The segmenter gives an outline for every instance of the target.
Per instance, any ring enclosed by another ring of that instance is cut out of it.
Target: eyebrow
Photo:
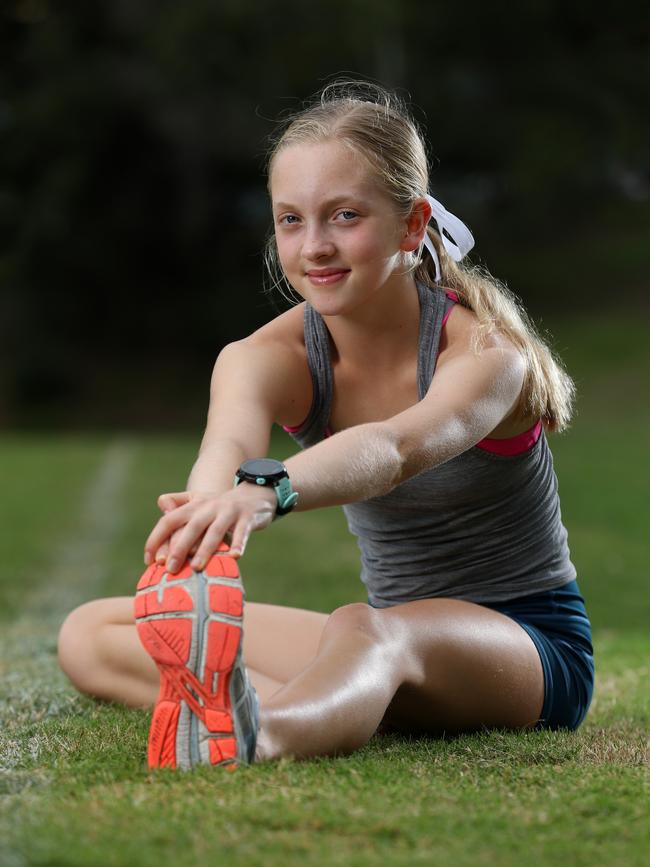
[[[358,198],[351,194],[345,194],[343,195],[338,195],[332,198],[326,200],[322,203],[322,207],[326,209],[334,207],[339,204],[353,202],[357,205],[363,208],[369,206],[366,200]],[[275,209],[285,209],[292,210],[296,209],[296,206],[290,203],[280,201],[272,203]]]

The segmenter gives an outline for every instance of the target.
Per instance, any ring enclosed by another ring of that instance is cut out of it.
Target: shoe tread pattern
[[[207,738],[209,748],[200,752],[213,764],[223,764],[234,769],[237,761],[237,746],[229,686],[233,667],[240,652],[244,601],[244,592],[236,559],[226,555],[227,546],[221,546],[220,551],[212,557],[202,572],[197,573],[187,564],[173,576],[157,563],[147,568],[138,583],[134,606],[137,630],[143,645],[158,667],[161,677],[161,689],[152,715],[148,751],[148,767],[190,767],[199,750],[186,741],[193,736]],[[180,725],[184,704],[196,718],[194,725]]]

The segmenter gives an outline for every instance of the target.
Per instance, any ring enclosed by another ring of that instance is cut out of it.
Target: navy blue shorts
[[[576,580],[559,588],[497,604],[483,604],[512,618],[529,634],[537,649],[542,663],[545,685],[543,709],[537,727],[552,729],[565,728],[576,729],[585,717],[591,702],[594,684],[594,664],[590,621]]]
[[[537,649],[541,661],[544,678],[544,702],[537,728],[556,729],[561,728],[576,729],[585,717],[591,702],[594,684],[594,664],[590,622],[576,580],[559,588],[532,595],[516,598],[500,604],[480,603],[513,619],[529,634]]]

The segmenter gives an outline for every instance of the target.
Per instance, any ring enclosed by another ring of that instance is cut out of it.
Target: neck
[[[333,342],[332,363],[377,370],[392,367],[417,350],[420,324],[420,307],[418,291],[413,276],[409,274],[389,281],[377,291],[371,302],[344,314],[323,317]]]

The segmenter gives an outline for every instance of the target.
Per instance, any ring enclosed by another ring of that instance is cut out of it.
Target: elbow
[[[406,480],[421,470],[414,468],[417,464],[411,443],[405,437],[401,436],[388,425],[379,422],[377,441],[378,445],[377,462],[381,469],[380,475],[385,481],[385,489],[381,493],[387,493]]]
[[[355,475],[359,478],[364,478],[368,480],[368,490],[362,495],[364,499],[371,496],[381,496],[388,493],[404,479],[404,455],[400,447],[399,439],[391,429],[382,422],[365,424],[364,449],[358,460],[359,464],[355,469]]]
[[[398,459],[398,468],[393,487],[423,472],[443,464],[461,453],[474,444],[471,428],[461,416],[455,415],[446,420],[446,424],[433,425],[425,437],[419,436],[414,432],[394,436],[394,446]]]
[[[392,442],[388,456],[387,463],[389,470],[390,479],[386,493],[400,484],[412,475],[409,471],[408,462],[405,455],[400,449],[397,442]]]

